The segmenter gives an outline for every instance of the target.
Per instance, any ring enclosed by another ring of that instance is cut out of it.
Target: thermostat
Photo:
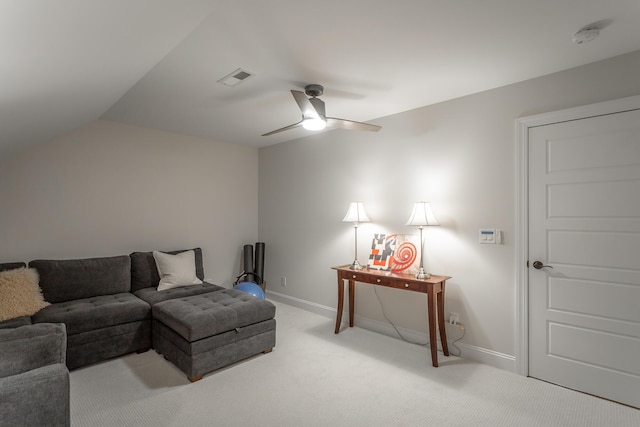
[[[501,243],[501,230],[497,229],[479,229],[479,243],[484,244],[497,244]]]

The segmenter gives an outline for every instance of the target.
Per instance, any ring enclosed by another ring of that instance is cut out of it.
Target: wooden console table
[[[428,279],[417,279],[414,275],[392,273],[387,271],[369,270],[371,269],[352,270],[349,265],[331,267],[337,271],[338,285],[338,302],[335,334],[339,334],[341,325],[344,300],[344,280],[348,281],[349,287],[349,326],[354,327],[355,282],[359,282],[369,284],[394,288],[423,293],[427,293],[427,300],[429,335],[432,363],[434,367],[438,367],[436,327],[436,315],[438,320],[438,327],[444,355],[449,357],[448,345],[446,337],[444,314],[444,298],[445,282],[451,277],[433,275]]]

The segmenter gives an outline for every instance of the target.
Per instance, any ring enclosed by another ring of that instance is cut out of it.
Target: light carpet
[[[154,351],[126,356],[71,372],[71,420],[73,426],[288,426],[481,426],[640,427],[640,411],[635,409],[460,358],[439,356],[440,368],[431,367],[428,349],[360,328],[344,328],[338,336],[333,333],[333,320],[275,301],[277,308],[277,343],[272,353],[257,356],[206,376],[198,382],[190,383],[184,374]]]

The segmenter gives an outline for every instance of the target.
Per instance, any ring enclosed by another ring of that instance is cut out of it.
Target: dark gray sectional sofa
[[[40,277],[40,284],[45,300],[52,304],[31,316],[33,323],[64,323],[67,328],[67,366],[72,369],[132,352],[148,350],[151,346],[151,307],[131,293],[131,273],[129,256],[110,257],[72,260],[37,260],[29,262],[29,267],[37,270]]]
[[[262,352],[269,353],[275,344],[275,305],[234,289],[228,289],[204,281],[202,249],[195,248],[195,274],[203,283],[158,291],[159,275],[152,252],[135,252],[130,255],[72,260],[33,260],[28,265],[39,272],[39,284],[45,300],[50,304],[34,314],[0,322],[0,427],[25,425],[70,426],[70,393],[69,370],[130,353],[145,351],[152,347],[184,372],[191,381],[199,380],[204,374]],[[0,271],[26,267],[24,262],[0,264]],[[153,319],[154,312],[161,318]],[[167,252],[177,254],[185,251]]]
[[[225,354],[225,365],[236,362],[251,355],[269,351],[275,344],[275,305],[238,291],[205,282],[201,248],[194,248],[196,276],[204,283],[158,291],[157,288],[160,279],[152,252],[137,252],[121,256],[68,260],[33,260],[28,267],[37,269],[40,277],[40,284],[45,300],[51,304],[29,317],[13,319],[0,323],[0,328],[13,328],[25,325],[49,323],[66,325],[66,364],[70,370],[133,352],[143,352],[154,346],[152,339],[152,306],[171,300],[180,300],[216,292],[225,293],[225,298],[231,298],[246,310],[247,306],[254,306],[269,314],[259,321],[271,321],[274,325],[259,341],[259,345],[251,346],[247,352],[246,343],[237,347],[244,349],[235,357]],[[235,314],[237,324],[229,325],[231,329],[247,326],[254,320],[244,321],[249,318],[240,312]],[[0,270],[23,267],[24,263],[0,263]],[[180,321],[181,313],[169,311],[169,316],[174,316],[174,321]],[[199,379],[203,371],[199,371],[198,379],[184,369],[191,380]],[[215,315],[204,319],[205,323],[216,319]],[[210,310],[210,314],[225,307]],[[166,253],[179,254],[183,250]],[[219,356],[212,353],[208,356],[214,358]],[[186,354],[187,360],[193,356]],[[211,363],[207,366],[219,366]]]

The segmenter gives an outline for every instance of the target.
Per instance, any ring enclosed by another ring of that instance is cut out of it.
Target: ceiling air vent
[[[248,71],[239,68],[217,81],[219,83],[231,87],[233,87],[255,75]]]

